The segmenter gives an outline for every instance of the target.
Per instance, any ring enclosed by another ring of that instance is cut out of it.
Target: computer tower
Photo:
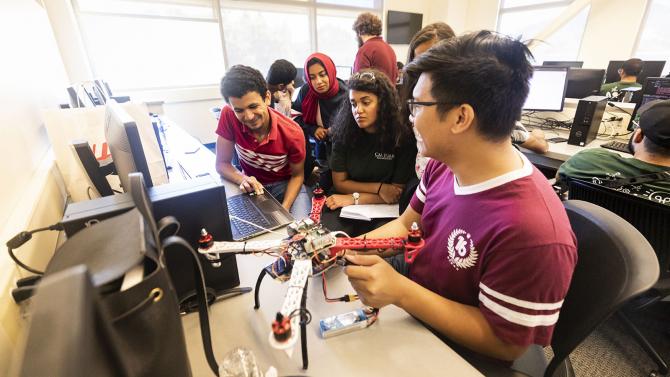
[[[568,144],[581,146],[585,146],[596,138],[607,103],[607,97],[601,96],[590,96],[579,100],[572,126],[571,127],[568,142]]]
[[[207,177],[187,181],[153,187],[148,189],[156,222],[166,216],[173,216],[181,223],[177,235],[185,239],[195,249],[202,228],[206,228],[216,241],[232,241],[232,237],[226,200],[225,187]],[[71,203],[66,209],[62,222],[66,235],[71,236],[83,228],[132,209],[134,205],[131,194],[125,193],[82,202]],[[214,268],[204,256],[199,255],[207,288],[219,292],[239,285],[239,275],[235,255],[221,257],[221,267]],[[194,294],[193,271],[191,257],[185,254],[173,255],[166,253],[166,264],[180,301],[186,300]]]

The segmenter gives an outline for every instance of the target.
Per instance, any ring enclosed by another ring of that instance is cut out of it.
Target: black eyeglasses
[[[460,103],[452,102],[430,101],[429,102],[423,101],[416,101],[412,99],[410,99],[406,101],[409,111],[412,116],[415,116],[416,111],[419,107],[426,106],[434,106],[440,104],[446,104],[457,105]]]

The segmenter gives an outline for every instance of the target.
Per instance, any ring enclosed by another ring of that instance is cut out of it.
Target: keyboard
[[[603,148],[609,149],[624,153],[630,153],[627,142],[614,141],[610,141],[610,142],[599,145]]]
[[[245,239],[259,233],[263,233],[265,229],[270,229],[272,225],[255,205],[249,195],[237,195],[227,198],[228,210],[231,217],[231,228],[235,240]],[[232,216],[245,220],[251,224],[232,218]],[[251,225],[255,224],[259,226]]]

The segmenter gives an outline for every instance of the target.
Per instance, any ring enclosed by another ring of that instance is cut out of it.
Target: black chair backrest
[[[642,234],[622,218],[607,210],[591,203],[577,200],[567,200],[564,204],[573,230],[577,238],[578,260],[569,289],[561,309],[560,316],[555,328],[551,344],[555,356],[551,361],[545,372],[545,376],[552,376],[556,369],[581,342],[601,323],[620,308],[629,299],[651,288],[659,277],[659,265],[653,250]]]
[[[670,206],[659,203],[643,198],[581,180],[570,179],[568,183],[568,199],[584,200],[612,211],[634,226],[647,240],[651,244],[657,255],[661,269],[661,276],[666,277],[670,275]]]

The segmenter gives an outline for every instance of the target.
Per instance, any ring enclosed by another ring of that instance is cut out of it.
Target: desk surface
[[[290,358],[285,351],[273,349],[268,342],[271,323],[282,304],[287,286],[266,276],[260,290],[260,309],[254,310],[253,292],[217,302],[210,307],[210,320],[214,351],[220,362],[225,353],[236,347],[244,347],[252,350],[262,371],[273,365],[281,375],[346,376],[364,373],[368,376],[406,376],[410,375],[431,376],[455,375],[460,376],[482,376],[479,372],[405,311],[395,306],[389,306],[381,309],[378,321],[369,328],[323,340],[319,331],[319,321],[326,317],[347,312],[363,306],[359,301],[347,303],[326,303],[323,296],[320,277],[311,278],[308,284],[307,306],[313,317],[307,329],[309,368],[303,372],[299,342],[294,349]],[[209,171],[211,177],[224,185],[227,193],[234,194],[240,192],[237,186],[220,178],[214,169],[214,154],[178,127],[173,124],[166,133],[173,166],[170,179],[179,180],[184,179],[176,160],[192,159],[206,166],[195,170]],[[183,316],[183,323],[193,376],[212,375],[203,351],[197,312]],[[273,257],[245,255],[237,257],[241,285],[254,287],[260,270],[272,262]],[[354,292],[341,268],[336,267],[326,273],[329,290],[333,296]],[[261,236],[256,239],[272,239],[284,236],[270,233]]]

